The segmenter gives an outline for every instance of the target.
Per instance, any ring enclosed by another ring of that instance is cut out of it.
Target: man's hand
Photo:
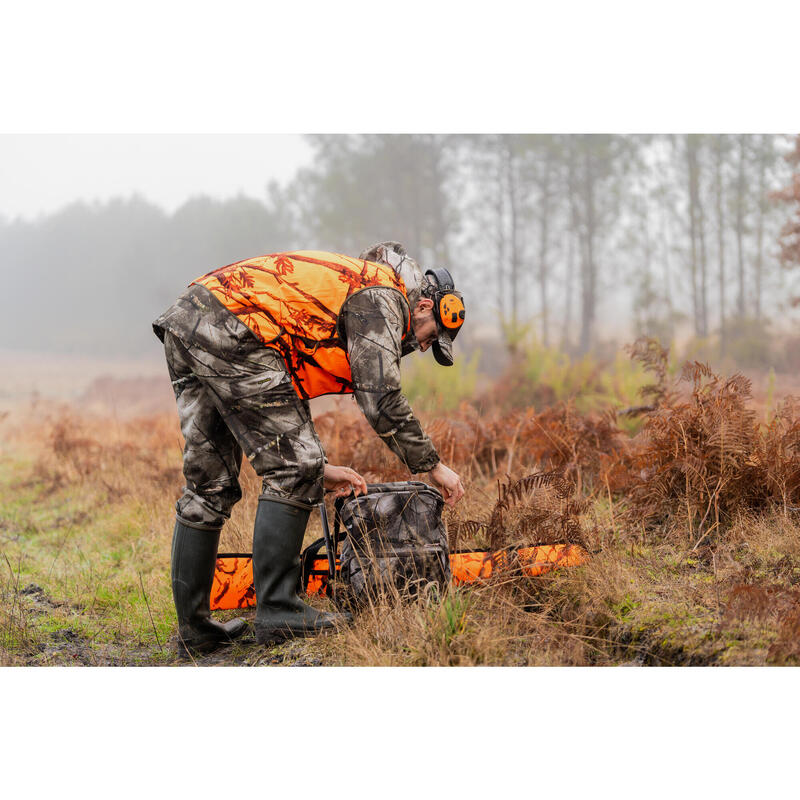
[[[334,492],[334,497],[341,497],[349,495],[352,490],[355,495],[362,493],[366,495],[367,489],[367,485],[365,479],[359,474],[350,468],[343,466],[336,466],[326,463],[324,469],[324,476],[323,485],[326,490],[330,490]]]
[[[459,475],[445,465],[440,461],[429,474],[433,482],[442,490],[445,499],[445,503],[452,507],[462,498],[465,492]]]

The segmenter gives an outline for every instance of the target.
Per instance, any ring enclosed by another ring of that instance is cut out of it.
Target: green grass
[[[688,553],[685,547],[633,536],[605,493],[599,492],[586,515],[587,530],[596,524],[599,550],[583,567],[555,571],[540,579],[518,581],[512,585],[454,587],[440,597],[360,618],[350,631],[265,649],[244,643],[197,661],[202,664],[405,664],[742,664],[795,663],[798,657],[790,647],[776,650],[782,623],[775,615],[756,618],[726,613],[727,600],[734,586],[751,583],[792,592],[800,577],[800,525],[783,516],[741,521],[717,550],[712,563],[708,552]],[[13,452],[0,462],[0,664],[52,665],[83,664],[157,665],[178,663],[170,642],[177,628],[169,580],[171,517],[169,493],[159,496],[133,492],[114,498],[98,481],[51,487],[39,478],[40,466],[22,452]]]
[[[63,639],[65,629],[82,644],[82,658],[90,662],[99,646],[135,642],[136,646],[160,650],[174,631],[174,616],[168,579],[168,537],[156,542],[144,529],[135,503],[111,503],[97,489],[74,487],[46,490],[32,479],[36,465],[19,457],[0,462],[0,541],[2,576],[0,583],[6,603],[2,628],[3,650],[30,663],[52,663],[53,656],[46,653],[48,645]],[[8,607],[8,597],[14,597],[13,610]]]
[[[432,604],[427,612],[428,626],[432,639],[445,648],[449,648],[457,637],[465,631],[471,598],[469,593],[462,589],[454,588],[443,596],[440,602]]]

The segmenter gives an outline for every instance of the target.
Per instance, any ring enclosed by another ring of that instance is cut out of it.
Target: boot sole
[[[244,628],[233,637],[196,643],[187,642],[179,638],[176,644],[178,657],[183,660],[189,660],[194,657],[208,655],[219,649],[233,645],[235,642],[247,639],[247,628]]]
[[[177,642],[177,654],[180,660],[190,660],[196,657],[200,657],[208,655],[221,648],[233,644],[232,640],[224,640],[222,641],[188,645],[181,642]]]
[[[267,646],[279,644],[291,639],[312,637],[331,632],[336,630],[336,625],[316,628],[300,628],[296,629],[288,628],[256,628],[255,636],[257,644]]]

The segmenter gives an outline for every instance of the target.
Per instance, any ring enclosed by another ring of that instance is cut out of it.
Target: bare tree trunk
[[[698,233],[700,249],[700,294],[701,316],[701,337],[708,337],[709,328],[708,321],[708,273],[705,240],[705,215],[703,205],[699,195],[699,184],[698,186],[697,208],[698,210]],[[698,185],[699,183],[699,173],[698,175]]]
[[[760,320],[762,315],[763,267],[763,243],[766,196],[766,167],[767,163],[769,134],[765,134],[760,137],[758,156],[758,197],[756,238],[757,249],[755,267],[755,317]]]
[[[725,225],[723,197],[723,178],[722,174],[723,162],[723,140],[722,135],[717,135],[715,143],[715,183],[717,230],[718,278],[720,325],[720,355],[725,356],[727,347],[726,334],[725,291],[725,276],[724,229]]]
[[[665,208],[661,208],[661,236],[664,256],[663,267],[664,290],[667,309],[667,315],[670,337],[672,333],[673,315],[673,304],[671,290],[671,278],[670,245],[669,236],[667,228],[667,216]],[[663,342],[667,346],[670,342]]]
[[[706,337],[708,333],[707,267],[707,263],[704,232],[705,224],[704,212],[700,196],[700,168],[698,158],[699,147],[695,136],[689,135],[687,139],[687,155],[689,172],[691,256],[692,260],[692,279],[694,295],[695,327],[696,334],[701,337]],[[699,260],[697,249],[699,245]]]
[[[510,300],[511,314],[512,334],[515,338],[512,344],[512,351],[516,351],[516,340],[519,318],[519,282],[520,264],[519,241],[519,207],[514,142],[508,135],[505,139],[505,146],[510,228],[509,232],[510,252],[510,288],[511,296]]]
[[[596,270],[594,261],[595,223],[594,167],[592,154],[587,146],[584,151],[584,171],[582,191],[585,216],[584,237],[584,257],[582,261],[581,278],[581,297],[582,303],[581,316],[581,330],[579,347],[581,355],[587,353],[592,345],[596,298]]]
[[[570,352],[572,348],[571,330],[572,326],[572,315],[574,287],[575,257],[575,237],[578,235],[567,229],[567,271],[565,281],[566,292],[565,297],[564,326],[563,324],[561,349],[566,352]]]
[[[744,209],[746,142],[746,137],[742,134],[739,138],[739,157],[736,199],[736,213],[735,226],[737,245],[738,271],[738,285],[737,312],[740,319],[745,316],[745,274],[743,248]]]
[[[568,263],[567,296],[564,340],[570,350],[573,342],[571,333],[572,327],[572,320],[573,296],[576,291],[574,276],[576,271],[576,258],[578,266],[582,264],[583,260],[580,211],[578,205],[577,180],[577,156],[574,138],[569,137],[567,141],[568,153],[567,186],[570,214],[570,227],[568,239]]]
[[[431,237],[434,244],[434,254],[439,263],[450,263],[448,243],[448,228],[444,205],[440,203],[431,203],[435,212],[431,221],[432,233]],[[432,137],[431,149],[433,154],[431,168],[431,176],[430,185],[435,187],[442,186],[445,182],[447,167],[445,160],[448,149],[447,137],[437,135]]]
[[[698,238],[697,223],[698,172],[696,146],[693,135],[689,134],[686,137],[686,148],[689,190],[689,211],[691,260],[690,264],[691,270],[692,294],[694,328],[696,336],[702,336],[701,312],[700,308],[698,284],[698,266],[697,243]]]
[[[549,327],[547,289],[547,283],[549,275],[548,254],[548,248],[550,201],[550,188],[552,169],[552,160],[549,154],[545,152],[545,161],[542,182],[542,194],[540,206],[539,269],[539,287],[541,314],[541,333],[542,343],[546,348],[549,344]]]
[[[505,246],[506,244],[504,227],[505,203],[504,169],[498,145],[497,153],[496,190],[494,207],[496,227],[497,263],[498,276],[497,289],[497,296],[500,313],[503,320],[507,318],[508,308],[505,293],[506,282],[505,278],[506,270]]]
[[[424,166],[417,161],[415,155],[413,145],[412,146],[411,158],[408,168],[411,173],[410,178],[412,182],[411,190],[412,198],[409,211],[412,221],[413,231],[412,252],[417,253],[421,253],[423,238],[423,228],[424,222],[421,212],[424,207],[422,195],[423,183],[419,172]]]
[[[641,226],[643,234],[643,268],[644,272],[642,285],[645,290],[645,296],[646,302],[642,302],[641,314],[639,328],[646,336],[652,336],[656,325],[656,317],[657,311],[653,286],[652,266],[653,256],[653,245],[650,228],[650,211],[649,200],[645,196],[641,205]]]

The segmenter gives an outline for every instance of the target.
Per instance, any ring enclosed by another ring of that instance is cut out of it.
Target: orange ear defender
[[[454,294],[448,293],[443,296],[439,302],[439,317],[443,326],[449,330],[458,329],[463,323],[465,316],[465,310],[462,300]]]
[[[434,315],[438,323],[449,332],[453,339],[465,320],[465,308],[461,294],[455,290],[453,279],[448,270],[441,268],[427,270],[425,275],[431,277],[436,286],[436,290],[433,297],[434,307]]]

